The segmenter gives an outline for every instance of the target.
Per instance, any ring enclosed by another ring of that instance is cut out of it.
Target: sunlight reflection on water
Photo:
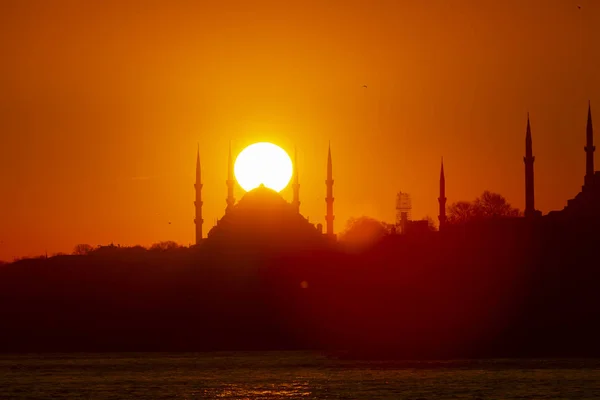
[[[533,399],[537,398],[594,399],[600,398],[600,360],[506,360],[405,363],[354,362],[334,360],[310,353],[241,353],[237,354],[145,354],[13,356],[0,356],[0,399],[168,399],[233,399],[244,400],[297,399],[435,399],[442,398],[465,399]]]
[[[260,387],[260,386],[248,388],[243,385],[232,385],[215,393],[205,392],[208,397],[225,398],[245,398],[249,399],[266,398],[281,398],[279,399],[306,397],[311,396],[311,392],[308,390],[309,384],[308,382],[294,382],[290,384],[283,383],[281,384],[272,384],[270,388]]]

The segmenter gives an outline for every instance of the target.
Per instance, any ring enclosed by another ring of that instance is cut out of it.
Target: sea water
[[[0,399],[285,399],[568,399],[600,399],[600,360],[476,360],[470,361],[386,362],[339,360],[314,353],[296,352],[275,352],[271,353],[221,353],[181,354],[163,353],[0,355]]]

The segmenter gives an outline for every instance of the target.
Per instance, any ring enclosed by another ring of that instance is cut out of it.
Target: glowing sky
[[[533,0],[477,1],[473,0],[307,1],[24,1],[6,0],[0,4],[0,185],[0,259],[72,250],[76,243],[146,245],[166,239],[188,244],[194,241],[194,184],[196,147],[200,143],[204,183],[205,233],[225,209],[227,152],[230,139],[235,155],[252,142],[269,141],[282,146],[290,155],[298,147],[302,211],[313,222],[324,222],[327,143],[332,140],[336,232],[342,229],[348,217],[365,215],[393,222],[396,191],[403,190],[413,195],[413,217],[437,216],[439,161],[444,155],[448,202],[473,199],[486,189],[502,193],[516,207],[524,208],[524,140],[527,111],[531,116],[535,160],[536,207],[544,212],[563,207],[583,185],[585,130],[588,98],[592,103],[599,147],[600,113],[600,2],[593,0]],[[291,189],[282,194],[291,200]]]

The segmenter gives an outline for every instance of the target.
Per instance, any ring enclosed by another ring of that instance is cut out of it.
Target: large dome
[[[322,234],[300,214],[277,192],[262,185],[246,193],[232,209],[228,211],[208,233],[207,238],[208,242],[226,243],[231,246],[270,247],[268,248],[279,247],[289,248],[310,246],[323,243],[324,239]]]
[[[275,211],[284,212],[288,211],[293,212],[290,204],[277,192],[261,184],[260,186],[246,193],[234,207],[234,212],[263,212],[272,213]]]

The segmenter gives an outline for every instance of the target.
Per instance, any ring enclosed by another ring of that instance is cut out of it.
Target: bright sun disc
[[[234,167],[235,176],[239,184],[245,191],[249,191],[263,184],[267,187],[278,192],[284,189],[288,184],[292,176],[293,167],[291,159],[283,149],[276,145],[266,142],[258,142],[247,147],[237,156]]]

